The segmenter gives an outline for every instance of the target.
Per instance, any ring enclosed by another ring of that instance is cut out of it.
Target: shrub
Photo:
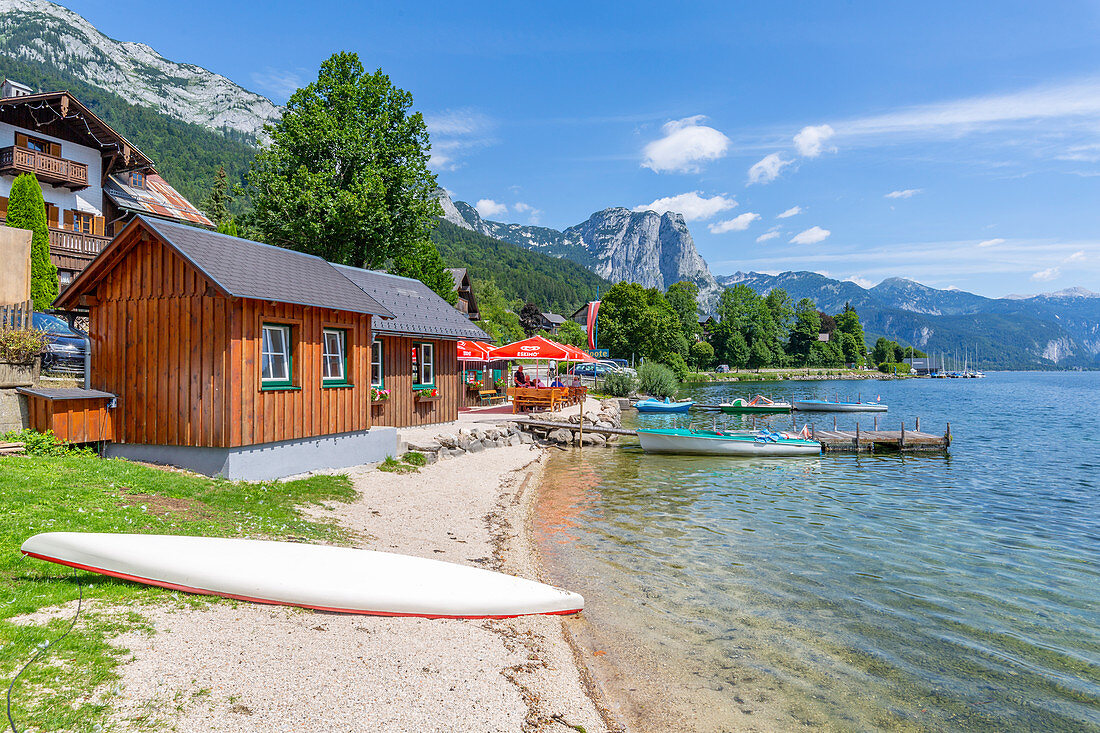
[[[46,334],[41,331],[33,329],[26,330],[0,331],[0,361],[20,364],[27,363],[44,351],[48,342]]]
[[[387,456],[384,462],[377,467],[381,471],[402,474],[407,473],[418,472],[418,467],[401,462],[391,456]]]
[[[677,393],[678,387],[678,381],[673,371],[666,366],[655,362],[647,361],[638,369],[639,392],[660,398],[671,397]]]
[[[35,310],[47,310],[57,296],[59,290],[57,269],[50,258],[48,224],[41,187],[33,174],[22,174],[15,179],[10,189],[7,214],[7,224],[11,227],[26,229],[32,231],[31,256],[31,295]]]
[[[19,442],[23,443],[26,455],[37,456],[58,457],[70,455],[79,455],[94,456],[95,452],[88,448],[77,448],[58,440],[52,431],[41,433],[32,430],[26,429],[19,431],[11,431],[0,435],[0,442]]]
[[[416,451],[409,451],[402,456],[402,460],[407,464],[415,466],[425,466],[427,462],[424,454]]]
[[[674,352],[667,355],[662,361],[663,364],[672,370],[678,382],[685,381],[688,373],[688,366],[683,356]]]
[[[635,380],[628,372],[622,371],[614,371],[605,375],[602,381],[600,391],[614,397],[627,397],[634,391],[635,385]]]
[[[906,374],[910,373],[912,368],[910,364],[902,362],[903,363],[889,362],[883,362],[878,365],[878,371],[888,374]]]

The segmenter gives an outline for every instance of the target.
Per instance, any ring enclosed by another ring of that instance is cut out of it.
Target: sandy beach
[[[131,654],[110,697],[117,729],[150,729],[250,731],[337,730],[440,731],[610,731],[618,728],[594,700],[559,617],[535,616],[506,620],[435,620],[333,614],[224,601],[195,610],[160,605],[139,609],[155,629],[155,634],[127,633],[114,641]],[[361,497],[351,504],[336,504],[313,510],[351,529],[360,547],[424,556],[538,578],[538,560],[527,529],[542,470],[543,449],[525,445],[488,450],[437,463],[410,475],[384,473],[369,465],[349,472]]]

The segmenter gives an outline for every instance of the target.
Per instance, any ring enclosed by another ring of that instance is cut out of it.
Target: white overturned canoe
[[[889,409],[886,404],[875,402],[834,402],[826,400],[797,400],[792,403],[793,409],[800,411],[847,412],[885,412]]]
[[[582,610],[584,602],[580,595],[548,585],[487,570],[435,560],[383,552],[283,542],[182,536],[53,532],[33,536],[22,544],[22,552],[29,556],[122,579],[183,591],[264,603],[296,606],[327,611],[378,615],[450,618],[501,618],[535,614],[572,614]]]
[[[781,438],[765,439],[762,434],[744,433],[720,433],[679,429],[639,429],[637,431],[640,446],[648,453],[664,453],[686,455],[708,455],[746,457],[786,457],[820,455],[821,447],[818,442],[797,438]]]

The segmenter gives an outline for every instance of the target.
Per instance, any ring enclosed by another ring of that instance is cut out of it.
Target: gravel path
[[[578,725],[590,733],[612,730],[590,696],[559,617],[538,616],[507,620],[437,620],[340,615],[258,605],[219,603],[198,611],[158,607],[140,609],[157,630],[153,635],[134,633],[119,637],[117,644],[131,651],[134,660],[123,666],[113,721],[121,730],[172,728],[179,731],[448,731],[576,731]],[[366,466],[349,473],[362,495],[355,503],[313,510],[316,515],[333,517],[357,534],[363,547],[442,559],[538,578],[538,560],[530,542],[529,515],[541,475],[541,450],[525,445],[470,454],[429,466],[414,474],[388,474]]]

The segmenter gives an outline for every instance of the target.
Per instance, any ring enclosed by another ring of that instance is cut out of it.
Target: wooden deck
[[[907,430],[897,430],[842,431],[834,430],[815,430],[811,438],[820,443],[824,452],[945,452],[949,449],[951,441],[950,430],[943,435]]]

